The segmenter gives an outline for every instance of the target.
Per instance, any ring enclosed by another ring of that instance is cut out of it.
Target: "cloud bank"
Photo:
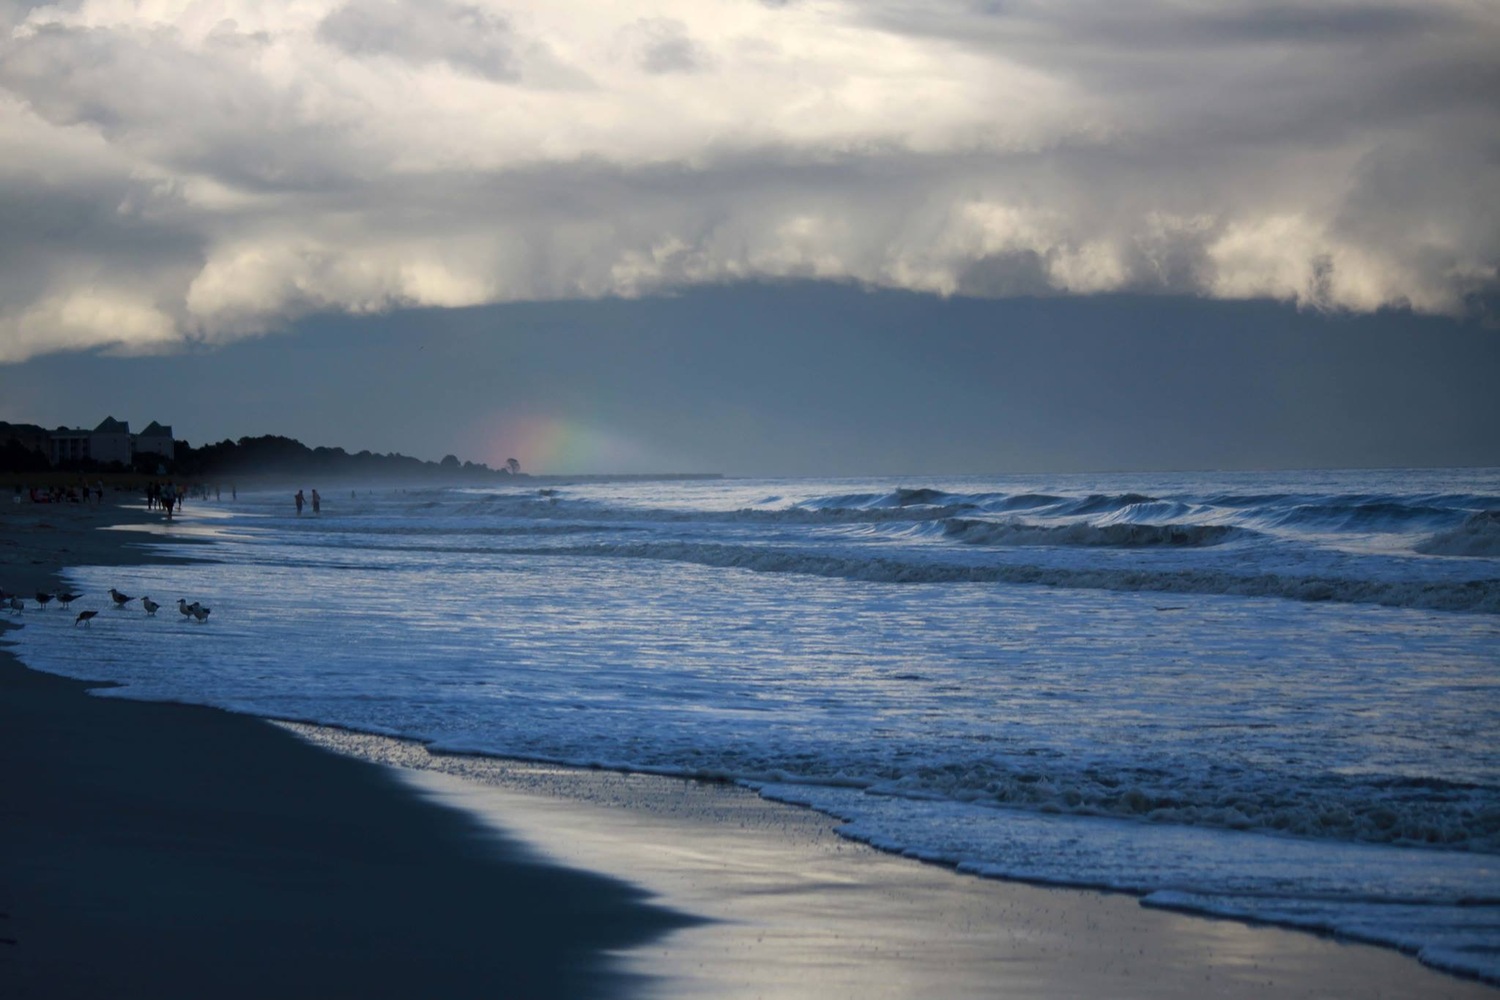
[[[699,284],[775,278],[826,279],[929,292],[986,296],[1130,291],[1293,301],[1310,307],[1363,311],[1394,307],[1458,316],[1500,286],[1500,8],[1471,0],[1142,0],[969,0],[623,0],[619,3],[420,0],[84,0],[46,5],[0,0],[0,363],[76,348],[148,353],[266,333],[306,314],[656,293]]]

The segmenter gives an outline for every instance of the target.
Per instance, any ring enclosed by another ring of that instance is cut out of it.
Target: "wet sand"
[[[1324,997],[1495,998],[1500,990],[1431,970],[1395,951],[1285,930],[1143,908],[1130,896],[985,880],[878,851],[835,835],[833,820],[814,812],[767,801],[735,785],[427,752],[420,744],[326,728],[285,724],[314,742],[404,769],[411,784],[437,800],[464,808],[556,860],[628,879],[671,907],[711,918],[628,954],[629,969],[654,980],[649,996],[664,998],[946,998],[1315,998]]]
[[[878,852],[836,836],[832,819],[766,801],[734,786],[432,754],[417,744],[306,727],[285,727],[216,710],[91,697],[85,684],[28,671],[0,651],[0,940],[0,993],[8,997],[366,996],[529,997],[1497,997],[1500,990],[1438,973],[1397,952],[1297,933],[1144,909],[1131,897],[982,880]],[[0,510],[0,587],[28,595],[67,564],[125,565],[146,560],[135,535],[96,528],[150,514],[105,508]]]

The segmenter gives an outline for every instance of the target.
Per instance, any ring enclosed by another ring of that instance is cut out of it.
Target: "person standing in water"
[[[297,514],[300,516],[303,510],[304,504],[304,498],[302,490],[299,489],[295,495],[294,500]]]
[[[317,490],[314,488],[311,492],[312,509],[315,514],[320,513],[321,503],[321,498]]]

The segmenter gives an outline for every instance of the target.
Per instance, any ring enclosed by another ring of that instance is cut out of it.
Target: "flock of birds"
[[[162,605],[145,595],[138,599],[123,593],[114,588],[110,588],[109,595],[117,608],[123,609],[132,602],[138,600],[148,616],[153,616]],[[85,595],[66,592],[53,594],[39,591],[34,595],[38,608],[44,609],[55,599],[64,610],[70,608],[71,603]],[[178,611],[185,617],[202,624],[208,620],[211,609],[196,601],[189,604],[184,598],[178,598]],[[26,603],[20,596],[0,589],[0,603],[7,605],[14,615],[26,610]],[[83,610],[77,616],[73,626],[88,625],[100,613],[96,610]]]

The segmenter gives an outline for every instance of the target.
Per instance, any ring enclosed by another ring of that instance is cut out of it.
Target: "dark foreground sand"
[[[90,697],[81,683],[31,672],[0,656],[0,997],[830,997],[1487,997],[1500,991],[1434,972],[1395,952],[1283,931],[1146,910],[1129,898],[983,881],[865,849],[836,837],[825,817],[765,802],[735,787],[434,755],[415,745],[303,728],[303,738],[267,722],[206,709]],[[92,529],[142,512],[0,510],[0,587],[25,593],[52,582],[57,566],[142,562],[128,535]]]

